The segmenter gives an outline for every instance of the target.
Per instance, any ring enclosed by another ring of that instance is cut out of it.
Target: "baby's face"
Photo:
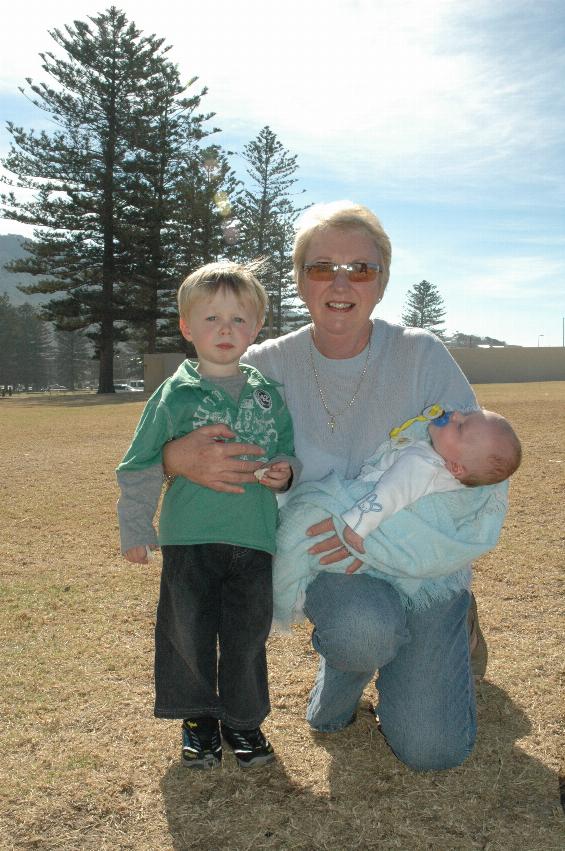
[[[458,479],[470,472],[477,472],[490,450],[493,436],[493,426],[496,415],[491,412],[482,410],[468,413],[457,411],[451,413],[448,423],[442,426],[437,426],[432,422],[429,426],[429,434],[435,451],[445,460],[447,467]]]

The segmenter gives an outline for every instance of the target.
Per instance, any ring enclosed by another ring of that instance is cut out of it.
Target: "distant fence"
[[[509,346],[497,348],[451,348],[450,352],[461,368],[471,384],[549,381],[565,381],[565,347],[548,347],[530,348]],[[184,358],[182,352],[144,355],[144,381],[145,391],[153,392],[163,381],[173,373]]]

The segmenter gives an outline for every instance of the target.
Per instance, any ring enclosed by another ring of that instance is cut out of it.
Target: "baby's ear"
[[[459,480],[463,478],[466,474],[467,470],[465,466],[459,462],[455,461],[446,461],[446,466],[449,471],[453,476]]]

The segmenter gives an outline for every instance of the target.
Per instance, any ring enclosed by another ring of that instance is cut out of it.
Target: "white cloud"
[[[262,0],[247,0],[192,6],[170,0],[158,4],[128,0],[119,4],[144,31],[163,35],[173,47],[170,56],[178,62],[185,79],[197,74],[200,83],[210,88],[204,105],[217,111],[219,125],[234,133],[269,123],[288,147],[346,181],[356,181],[369,170],[371,179],[389,187],[415,179],[420,184],[483,181],[485,173],[512,168],[517,154],[530,148],[530,168],[536,169],[537,149],[550,145],[564,125],[555,113],[540,116],[535,105],[560,79],[559,68],[546,66],[536,53],[527,52],[527,64],[522,68],[516,58],[496,51],[487,36],[493,25],[488,6],[473,0],[365,0],[332,2],[294,0],[266,5]],[[13,86],[38,73],[37,52],[54,47],[46,30],[92,14],[91,2],[62,0],[55,5],[33,2],[13,9],[0,44],[4,55],[3,85]],[[26,32],[25,52],[14,35],[18,32]],[[514,0],[506,6],[524,8],[520,0]],[[485,34],[483,38],[470,37],[468,32]]]
[[[533,291],[537,300],[550,298],[555,299],[564,297],[564,287],[558,288],[558,280],[565,281],[565,262],[555,261],[543,256],[529,255],[507,257],[495,257],[482,264],[482,268],[457,278],[457,286],[463,292],[472,293],[473,298],[480,299],[486,298],[510,301],[531,299]]]

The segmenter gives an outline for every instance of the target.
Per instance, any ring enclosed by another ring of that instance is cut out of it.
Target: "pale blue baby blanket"
[[[424,608],[470,586],[471,562],[495,546],[501,530],[508,504],[508,481],[495,485],[483,486],[427,495],[392,516],[365,539],[364,565],[358,570],[387,581],[397,589],[407,607]],[[287,629],[290,623],[304,620],[303,605],[307,586],[320,571],[344,572],[351,559],[332,565],[319,565],[320,555],[312,556],[306,552],[317,540],[305,535],[307,527],[331,516],[341,538],[344,526],[341,515],[374,487],[374,483],[358,480],[342,480],[334,471],[318,482],[305,482],[297,486],[282,509],[273,571],[274,617],[275,624]],[[427,439],[427,424],[417,422],[404,432],[409,439]],[[391,446],[387,440],[366,463],[377,465],[380,455]]]

